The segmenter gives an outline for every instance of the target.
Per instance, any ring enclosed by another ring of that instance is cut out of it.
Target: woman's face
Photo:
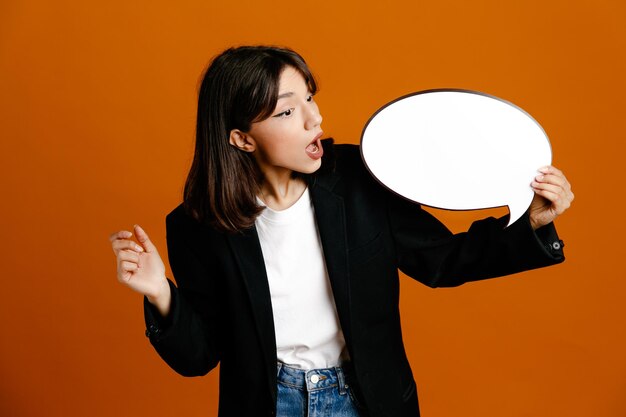
[[[279,94],[275,110],[269,118],[252,124],[251,128],[247,133],[248,139],[254,145],[252,152],[261,169],[266,176],[273,173],[279,174],[294,171],[305,173],[312,173],[320,167],[323,151],[320,141],[322,134],[321,126],[322,119],[317,105],[302,74],[292,67],[288,66],[282,71],[279,82]]]

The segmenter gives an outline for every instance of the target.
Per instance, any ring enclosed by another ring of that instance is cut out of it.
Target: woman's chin
[[[314,164],[313,164],[309,167],[301,172],[305,174],[311,174],[317,171],[321,166],[321,159],[317,159],[319,160],[316,160]]]

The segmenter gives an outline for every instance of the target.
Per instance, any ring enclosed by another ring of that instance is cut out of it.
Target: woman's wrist
[[[164,278],[155,294],[151,295],[145,295],[150,303],[155,306],[162,316],[165,317],[169,314],[171,303],[171,292],[169,284],[167,278]]]

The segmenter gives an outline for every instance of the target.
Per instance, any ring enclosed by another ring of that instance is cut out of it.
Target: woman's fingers
[[[573,194],[565,192],[562,189],[553,187],[543,187],[541,188],[534,188],[535,193],[547,199],[556,206],[564,210],[570,207],[571,203],[573,199]]]
[[[571,186],[565,177],[561,175],[547,174],[540,174],[535,177],[533,183],[538,184],[545,184],[555,186],[561,188],[565,191],[571,191]]]
[[[115,232],[110,235],[109,239],[112,243],[113,242],[118,239],[127,239],[131,237],[132,236],[132,232],[124,230],[121,231]]]
[[[130,250],[138,252],[145,252],[142,246],[131,240],[119,238],[114,239],[116,240],[112,240],[112,248],[116,256],[118,252],[122,250]]]
[[[557,193],[555,193],[549,190],[537,190],[536,188],[535,193],[540,196],[547,200],[550,203],[545,207],[550,210],[555,214],[559,215],[569,208],[570,204],[570,200],[563,198],[563,196]]]
[[[126,261],[133,262],[137,264],[139,263],[139,255],[137,252],[125,250],[123,250],[118,253],[118,259],[121,261]]]
[[[128,261],[121,261],[120,263],[120,267],[125,271],[133,271],[137,269],[138,269],[138,265],[136,262]]]
[[[565,177],[559,176],[552,174],[541,174],[535,177],[534,181],[539,184],[547,184],[556,186],[567,190],[570,186],[568,182]]]
[[[119,265],[120,270],[118,276],[119,280],[124,282],[128,282],[132,276],[132,272],[137,271],[138,267],[137,263],[134,262],[122,261]]]
[[[140,253],[144,252],[144,248],[134,241],[129,239],[133,234],[132,232],[124,230],[110,234],[109,238],[113,250],[116,256],[118,273],[118,280],[121,282],[127,283],[130,279],[135,271],[139,268]]]
[[[567,190],[571,190],[571,185],[565,176],[562,171],[552,166],[548,166],[539,169],[540,175],[536,176],[535,181],[543,183],[548,183],[560,186]]]
[[[564,190],[563,186],[552,183],[544,182],[533,181],[531,185],[534,189],[551,191],[555,193],[560,193],[566,191]]]
[[[530,217],[531,225],[536,229],[553,221],[557,216],[561,214],[569,208],[574,198],[574,195],[571,190],[571,185],[563,173],[558,169],[552,166],[547,166],[539,169],[539,173],[532,182],[531,186],[536,195],[531,204],[530,211]]]
[[[547,174],[548,173],[552,173],[554,174],[563,176],[563,175],[562,171],[555,167],[551,165],[547,165],[549,166],[545,166],[538,169],[539,172]]]
[[[539,169],[540,174],[535,178],[531,185],[535,192],[551,201],[553,203],[559,208],[559,212],[563,211],[569,207],[574,198],[574,195],[571,190],[571,185],[562,172],[553,166],[549,166]]]
[[[139,256],[136,252],[127,250],[122,250],[117,252],[118,276],[118,281],[126,283],[131,279],[132,275],[139,267]]]

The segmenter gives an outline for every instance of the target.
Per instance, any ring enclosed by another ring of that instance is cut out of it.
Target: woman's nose
[[[307,115],[305,123],[305,127],[308,131],[309,130],[313,129],[321,125],[323,119],[321,115],[317,106],[312,106],[307,113]]]

